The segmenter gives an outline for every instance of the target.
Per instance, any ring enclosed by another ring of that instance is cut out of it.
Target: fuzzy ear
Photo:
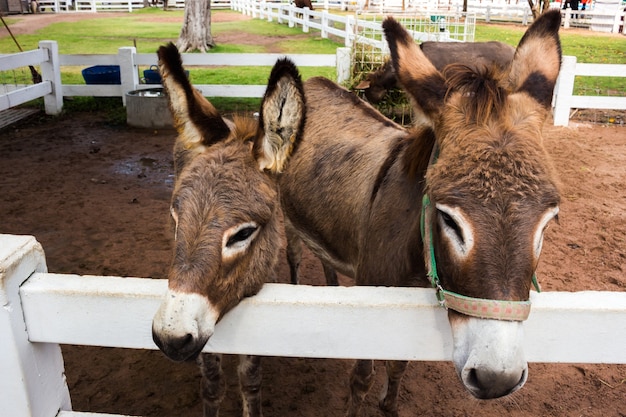
[[[179,134],[175,147],[186,155],[199,153],[207,146],[227,138],[230,134],[230,129],[215,107],[202,96],[200,92],[193,88],[183,68],[181,55],[174,44],[170,43],[166,46],[161,46],[157,52],[159,60],[159,69],[163,84],[168,96],[169,106],[173,116],[175,126]]]
[[[560,28],[561,19],[560,10],[551,10],[540,15],[523,36],[516,50],[508,77],[509,87],[512,92],[525,92],[546,108],[550,108],[553,92],[560,69],[562,53],[558,32]]]
[[[254,153],[261,170],[268,170],[275,173],[280,173],[284,168],[289,157],[297,145],[297,141],[301,135],[304,126],[305,114],[305,99],[302,81],[296,66],[287,58],[278,60],[271,72],[266,92],[263,98],[260,115],[259,132],[254,147]]]
[[[383,23],[383,29],[390,49],[391,59],[396,75],[405,90],[421,108],[429,119],[436,117],[441,110],[447,89],[445,81],[441,74],[424,54],[412,37],[401,24],[389,16]]]

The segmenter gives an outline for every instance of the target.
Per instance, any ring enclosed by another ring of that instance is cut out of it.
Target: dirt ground
[[[139,130],[111,123],[105,113],[95,112],[52,118],[45,117],[0,130],[0,233],[34,235],[43,244],[50,272],[164,278],[171,253],[168,208],[173,181],[171,150],[175,134],[170,130]],[[547,232],[538,275],[544,291],[626,290],[626,127],[573,122],[569,128],[546,127],[545,141],[562,179],[561,221]],[[524,388],[507,398],[487,401],[474,400],[461,385],[450,362],[411,362],[400,393],[400,416],[595,416],[609,417],[626,416],[626,366],[585,364],[530,364],[530,377]],[[175,364],[158,351],[128,350],[92,347],[62,346],[67,377],[74,410],[149,416],[200,416],[199,374],[194,363]],[[348,392],[348,374],[353,361],[268,357],[263,362],[263,401],[265,417],[313,417],[342,415]],[[225,417],[241,415],[235,374],[236,358],[225,360],[229,389],[220,415]],[[307,254],[302,266],[304,284],[323,284],[322,270],[317,260]],[[385,372],[382,363],[377,363],[378,375],[362,416],[380,416],[376,405]],[[288,282],[287,266],[283,257],[279,270],[279,281]]]
[[[8,128],[0,132],[0,232],[33,235],[44,245],[50,272],[164,278],[171,253],[168,207],[173,177],[171,150],[175,132],[142,130],[109,124],[106,114],[96,112],[41,120]],[[546,142],[561,175],[563,199],[559,224],[552,226],[547,235],[538,275],[544,289],[565,291],[594,290],[624,291],[626,284],[626,129],[622,127],[575,123],[571,128],[547,127]],[[626,366],[600,365],[530,364],[530,379],[521,391],[503,399],[481,402],[470,397],[458,381],[451,363],[411,363],[400,394],[401,416],[500,416],[626,416]],[[150,416],[201,416],[198,373],[194,364],[174,364],[159,352],[87,347],[63,346],[66,373],[75,410]],[[263,390],[265,416],[340,416],[346,399],[350,360],[268,358],[264,361]],[[221,416],[236,416],[240,412],[234,358],[226,360],[230,388]],[[323,284],[319,262],[308,255],[303,265],[303,283]],[[377,382],[363,416],[378,416],[375,401],[385,372],[380,362]],[[279,272],[280,282],[288,282],[287,264],[282,259]]]

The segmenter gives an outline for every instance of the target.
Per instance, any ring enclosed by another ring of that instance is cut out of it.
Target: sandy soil
[[[35,235],[44,246],[50,272],[164,278],[171,253],[168,208],[172,184],[171,150],[174,131],[146,131],[108,124],[105,114],[87,113],[57,119],[45,118],[33,123],[10,127],[0,133],[0,232]],[[542,262],[538,272],[544,290],[601,290],[624,291],[626,263],[626,130],[622,127],[582,124],[569,128],[547,128],[546,141],[563,181],[563,200],[559,223],[547,232]],[[524,389],[507,398],[487,402],[474,400],[463,390],[450,363],[411,363],[401,392],[400,409],[402,416],[494,416],[506,413],[512,416],[626,416],[626,366],[584,365],[530,364],[530,379]],[[198,394],[199,376],[194,364],[174,364],[157,351],[139,351],[89,347],[63,346],[64,356],[74,409],[151,416],[202,415]],[[264,363],[264,404],[266,416],[341,416],[347,393],[347,376],[352,360],[267,358]],[[233,360],[226,360],[230,388],[222,416],[237,416],[239,408]],[[321,266],[309,255],[303,265],[303,283],[323,284]],[[371,394],[365,416],[377,416],[375,394]],[[287,264],[282,259],[279,272],[280,282],[288,282]],[[380,389],[384,371],[380,363],[375,392]]]
[[[171,254],[168,209],[173,177],[171,150],[175,132],[142,130],[111,124],[105,114],[95,112],[57,118],[44,117],[0,131],[0,233],[33,234],[44,246],[50,272],[164,278]],[[560,224],[552,226],[547,233],[538,274],[544,290],[574,291],[583,290],[625,291],[626,278],[626,128],[576,122],[569,128],[546,127],[546,143],[563,181]],[[450,363],[417,362],[410,364],[400,395],[400,416],[587,416],[610,417],[626,416],[626,365],[530,364],[530,377],[523,390],[500,400],[478,401],[465,392]],[[63,346],[66,374],[75,410],[150,416],[200,416],[199,377],[195,364],[174,364],[159,352],[91,347]],[[300,416],[304,417],[341,416],[347,396],[350,360],[305,359],[272,357],[264,359],[263,400],[265,417]],[[229,389],[221,415],[225,417],[240,415],[234,357],[225,360]],[[303,283],[323,285],[322,270],[317,260],[308,255],[302,265]],[[384,375],[383,363],[377,363],[378,376],[362,416],[380,416],[376,404]],[[288,282],[287,266],[283,258],[279,271],[280,282]]]

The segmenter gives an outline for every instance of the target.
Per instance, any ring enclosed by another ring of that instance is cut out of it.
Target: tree
[[[539,15],[550,9],[550,0],[536,0],[536,4],[534,0],[527,0],[533,15],[533,19],[538,19]]]
[[[182,28],[177,42],[177,46],[180,52],[189,52],[197,50],[205,53],[216,45],[211,34],[211,13],[210,0],[186,0],[185,5],[184,20]]]

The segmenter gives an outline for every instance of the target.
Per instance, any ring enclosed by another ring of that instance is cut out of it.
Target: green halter
[[[425,244],[428,237],[428,246],[429,256],[427,264],[427,274],[433,287],[436,291],[437,299],[442,306],[466,315],[482,318],[512,321],[523,321],[527,319],[529,315],[531,305],[530,300],[522,301],[497,300],[477,298],[462,295],[443,289],[438,275],[434,250],[432,231],[426,221],[426,211],[430,208],[431,204],[429,196],[424,194],[422,202],[420,225],[422,240]],[[532,277],[532,282],[536,290],[540,293],[540,289],[535,273]]]

